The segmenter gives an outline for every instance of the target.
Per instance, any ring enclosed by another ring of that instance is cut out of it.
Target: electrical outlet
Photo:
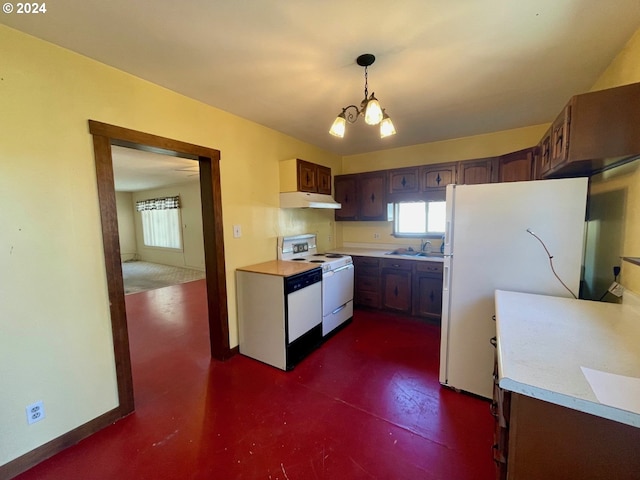
[[[26,407],[27,421],[29,425],[35,423],[44,419],[45,417],[45,412],[44,408],[43,401],[38,401]]]
[[[241,229],[241,225],[233,225],[233,237],[236,238],[240,238],[242,235]]]
[[[374,239],[380,239],[380,234],[378,233],[374,233],[373,236]]]
[[[608,290],[611,293],[617,297],[621,297],[623,295],[624,291],[625,290],[623,286],[618,283],[614,281],[610,286]]]

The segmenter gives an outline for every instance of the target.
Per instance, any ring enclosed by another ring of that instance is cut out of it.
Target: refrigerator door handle
[[[449,270],[450,270],[448,265],[444,265],[443,268],[443,291],[448,291],[449,289]]]

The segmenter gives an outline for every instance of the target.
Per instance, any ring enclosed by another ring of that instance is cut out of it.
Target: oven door
[[[349,264],[332,271],[324,272],[322,279],[323,316],[326,316],[340,307],[353,300],[354,284],[354,268],[353,264]]]

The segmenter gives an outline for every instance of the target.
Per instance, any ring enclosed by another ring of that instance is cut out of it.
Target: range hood
[[[342,205],[338,203],[329,195],[312,193],[302,192],[285,192],[280,194],[280,208],[308,208],[331,209],[340,209]]]

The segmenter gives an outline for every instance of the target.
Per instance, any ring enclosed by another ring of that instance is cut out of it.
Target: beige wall
[[[0,190],[2,197],[0,235],[0,414],[0,466],[110,410],[118,404],[93,150],[86,120],[91,119],[220,150],[224,233],[229,309],[230,345],[237,345],[234,269],[240,266],[275,258],[276,236],[318,230],[323,240],[334,234],[331,212],[288,212],[278,209],[279,161],[297,157],[330,167],[339,174],[341,158],[269,129],[205,105],[82,56],[0,25],[0,136]],[[27,427],[25,406],[39,400],[44,401],[47,419]],[[241,224],[244,236],[235,240],[232,235],[232,224]]]
[[[603,173],[592,178],[591,193],[593,198],[598,199],[597,207],[603,214],[595,221],[590,223],[589,228],[597,229],[595,235],[602,240],[600,246],[588,252],[601,268],[601,272],[591,272],[599,281],[598,286],[606,286],[613,278],[610,266],[615,262],[622,267],[620,280],[623,285],[634,292],[640,293],[640,266],[619,260],[619,256],[640,257],[640,161],[636,160],[634,163]],[[616,57],[594,85],[592,91],[631,83],[640,82],[640,28],[635,33],[623,49]],[[612,229],[616,234],[611,234]]]
[[[134,217],[134,204],[131,192],[116,192],[116,203],[119,239],[121,255],[121,261],[133,260],[137,255],[137,250]]]
[[[134,209],[136,201],[172,196],[179,196],[181,204],[180,212],[181,216],[183,248],[179,250],[144,246],[141,215],[137,212],[134,213],[134,221],[136,240],[136,249],[139,260],[167,265],[197,269],[203,271],[205,270],[203,233],[200,190],[200,181],[196,181],[172,186],[135,192],[132,195]]]

